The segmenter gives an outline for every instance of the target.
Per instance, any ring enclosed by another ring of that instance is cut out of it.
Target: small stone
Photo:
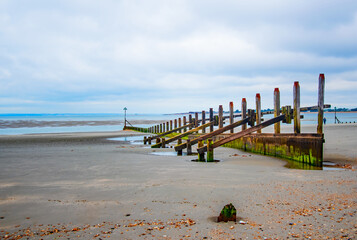
[[[247,222],[240,220],[239,223],[240,224],[244,225],[248,223]]]
[[[217,220],[219,222],[225,221],[224,222],[232,221],[236,222],[236,209],[233,205],[232,203],[225,205],[220,214]]]

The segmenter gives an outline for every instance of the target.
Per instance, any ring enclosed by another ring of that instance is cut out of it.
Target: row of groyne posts
[[[218,115],[214,114],[213,108],[210,108],[208,117],[206,117],[206,111],[202,111],[200,120],[197,111],[194,117],[190,113],[187,120],[186,116],[149,127],[150,128],[124,127],[127,129],[148,133],[156,134],[148,137],[144,137],[144,144],[152,144],[151,148],[165,148],[167,143],[178,141],[174,148],[178,155],[182,155],[182,150],[187,149],[187,155],[192,154],[192,146],[197,144],[198,161],[204,161],[209,162],[214,161],[213,150],[220,146],[230,147],[261,154],[279,157],[296,161],[313,166],[322,167],[323,157],[323,144],[324,140],[323,129],[323,117],[324,108],[330,108],[330,105],[324,105],[324,93],[325,79],[324,74],[320,74],[319,78],[318,97],[318,106],[300,107],[300,87],[299,82],[294,82],[293,89],[293,108],[289,105],[280,107],[280,91],[276,87],[274,91],[274,111],[261,112],[261,98],[259,93],[256,94],[256,109],[247,109],[247,103],[246,98],[242,98],[242,109],[240,114],[234,114],[233,105],[231,101],[229,105],[229,116],[223,116],[223,109],[222,105],[219,106]],[[317,110],[318,110],[318,118],[317,133],[301,133],[301,111]],[[289,124],[294,123],[294,133],[280,133],[280,122]],[[262,129],[274,124],[274,133],[262,133]],[[262,116],[266,114],[274,114],[274,118],[263,121]],[[241,131],[235,133],[234,129],[241,126]],[[224,127],[224,121],[229,119],[229,124]],[[235,118],[242,118],[235,122]],[[188,138],[184,143],[183,138]],[[214,125],[219,127],[215,130]]]

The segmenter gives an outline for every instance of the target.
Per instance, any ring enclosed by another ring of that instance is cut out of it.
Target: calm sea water
[[[85,125],[65,126],[61,127],[57,126],[51,127],[46,126],[40,127],[22,127],[18,128],[11,127],[11,124],[7,127],[3,125],[0,129],[0,134],[3,135],[26,134],[45,133],[83,132],[117,131],[124,129],[123,128],[124,118],[124,114],[0,114],[0,123],[5,121],[8,123],[19,121],[66,121],[70,122],[73,121],[82,122],[85,124],[92,121],[100,121],[107,122],[114,121],[114,123],[110,123],[110,125]],[[127,118],[129,122],[139,120],[153,120],[157,121],[162,120],[171,120],[184,116],[182,115],[145,114],[128,114]],[[357,112],[352,112],[350,113],[337,113],[337,118],[343,122],[357,122]],[[301,113],[305,116],[301,121],[302,124],[317,124],[317,113]],[[335,114],[333,113],[326,112],[325,116],[327,120],[327,124],[334,124],[335,120]],[[151,124],[135,124],[135,126],[142,127],[148,127],[153,125]],[[265,115],[262,117],[266,120],[273,117],[272,115]]]

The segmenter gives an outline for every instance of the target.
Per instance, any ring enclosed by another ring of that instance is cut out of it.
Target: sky
[[[255,108],[255,95],[260,92],[263,108],[273,108],[273,98],[274,88],[280,88],[281,105],[293,105],[293,82],[300,81],[301,106],[316,106],[319,73],[325,73],[325,103],[333,106],[352,108],[357,106],[357,0],[251,0],[247,1],[237,0],[214,1],[210,0],[95,0],[0,0],[0,113],[122,113],[125,106],[129,113],[172,113],[207,110],[212,107],[217,111],[219,104],[228,111],[229,102],[233,101],[235,109],[241,109],[241,98],[247,98],[248,108]]]

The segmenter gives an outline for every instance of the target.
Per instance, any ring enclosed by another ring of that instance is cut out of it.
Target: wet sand
[[[356,239],[357,185],[357,177],[355,169],[348,169],[321,171],[310,171],[284,168],[285,161],[275,158],[251,154],[230,148],[218,148],[215,152],[215,158],[222,161],[218,163],[204,163],[190,162],[195,156],[181,156],[183,157],[153,155],[152,152],[173,152],[173,149],[153,149],[118,141],[110,141],[105,138],[141,134],[128,131],[107,133],[94,133],[52,134],[9,136],[0,136],[0,238],[45,239],[143,239],[270,239],[302,238],[323,239],[331,238],[342,239]],[[326,141],[325,148],[325,157],[336,155],[355,166],[356,160],[356,125],[326,125],[325,130]],[[243,222],[216,223],[215,219],[224,205],[232,202],[237,209],[238,218]]]

